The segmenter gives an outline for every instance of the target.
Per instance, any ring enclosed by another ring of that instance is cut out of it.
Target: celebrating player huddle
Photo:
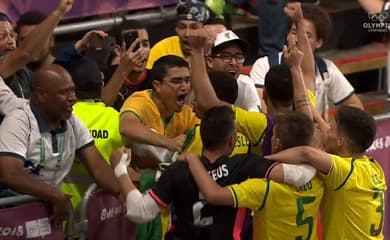
[[[114,195],[126,204],[126,218],[137,224],[136,239],[145,240],[226,240],[270,240],[281,239],[310,240],[383,239],[385,192],[387,188],[384,171],[375,159],[365,155],[377,134],[374,118],[364,111],[352,87],[331,62],[318,57],[315,53],[327,36],[326,26],[313,38],[310,31],[327,22],[326,14],[315,6],[303,6],[299,3],[288,3],[284,10],[291,24],[286,45],[281,52],[258,60],[253,67],[251,77],[240,74],[249,45],[220,23],[210,21],[209,11],[203,2],[194,0],[180,1],[177,7],[176,36],[165,38],[150,49],[146,27],[137,24],[128,29],[121,25],[120,43],[114,47],[108,44],[112,39],[102,31],[91,31],[55,60],[56,64],[40,65],[36,71],[30,100],[22,100],[15,95],[2,77],[18,80],[17,71],[27,72],[25,53],[33,50],[38,41],[48,43],[50,32],[73,5],[73,0],[61,0],[57,9],[32,31],[38,40],[31,38],[17,49],[13,46],[0,59],[0,112],[8,112],[0,126],[0,197],[22,193],[34,195],[50,203],[53,210],[52,222],[60,226],[67,216],[70,202],[77,211],[88,186],[95,182],[109,194]],[[330,123],[324,120],[322,114],[328,107],[328,99],[340,105]],[[0,26],[12,27],[9,19],[0,14]],[[103,55],[108,66],[98,66],[96,60]],[[14,41],[14,35],[6,33],[0,40]],[[129,48],[120,50],[119,44]]]

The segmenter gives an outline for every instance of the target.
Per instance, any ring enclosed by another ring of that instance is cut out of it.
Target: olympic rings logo
[[[369,13],[368,16],[372,21],[377,21],[382,22],[389,17],[389,13],[385,11],[378,13]]]

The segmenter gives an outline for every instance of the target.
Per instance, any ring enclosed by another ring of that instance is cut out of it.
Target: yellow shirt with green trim
[[[164,39],[158,42],[151,48],[146,66],[146,69],[152,69],[154,62],[158,60],[160,58],[167,55],[174,55],[182,58],[185,59],[185,57],[182,51],[179,38],[178,36],[172,36]]]
[[[320,175],[324,182],[326,190],[321,210],[321,217],[323,228],[324,239],[383,239],[384,203],[384,194],[387,187],[383,170],[381,166],[373,159],[366,156],[358,159],[350,158],[345,158],[338,156],[329,154],[332,161],[332,165],[329,173],[325,175],[321,174]]]
[[[94,143],[99,152],[107,163],[110,163],[109,160],[112,151],[122,146],[122,139],[119,130],[119,112],[110,107],[106,107],[103,102],[85,101],[78,101],[73,107],[73,112],[86,126],[94,139]],[[89,173],[83,164],[76,158],[69,173],[65,178],[64,182],[62,185],[62,191],[66,193],[72,194],[71,203],[77,210],[79,207],[84,193],[87,189],[89,185],[93,183]]]
[[[315,177],[308,183],[301,187],[296,187],[278,183],[264,179],[249,179],[239,184],[228,186],[234,201],[234,207],[239,208],[239,207],[248,208],[254,211],[253,224],[253,240],[295,239],[299,238],[304,239],[316,240],[318,238],[317,233],[317,228],[318,214],[320,203],[324,193],[323,183],[320,179]]]
[[[236,106],[232,105],[232,108],[235,114],[236,125],[237,127],[237,131],[243,134],[247,139],[251,145],[250,149],[250,153],[255,154],[259,156],[263,156],[263,150],[262,146],[265,139],[265,134],[268,127],[274,127],[268,123],[269,121],[264,113],[258,112],[250,112]],[[270,130],[272,134],[272,129],[270,129]]]
[[[201,121],[194,114],[189,106],[184,106],[182,111],[174,114],[168,123],[167,123],[162,119],[158,108],[154,101],[154,95],[153,90],[149,89],[150,90],[139,91],[134,93],[126,99],[121,109],[121,116],[130,113],[135,115],[146,127],[154,129],[158,133],[164,136],[172,138],[185,133],[195,127]],[[161,209],[161,229],[154,229],[157,231],[161,231],[161,235],[164,236],[169,226],[169,209]]]
[[[199,124],[200,120],[196,117],[191,108],[187,105],[183,107],[182,111],[174,114],[168,123],[167,123],[162,119],[158,108],[154,101],[154,95],[153,90],[148,90],[140,91],[133,93],[130,97],[126,99],[121,109],[121,116],[124,114],[131,113],[135,115],[144,125],[155,130],[160,134],[164,136],[172,138],[185,133],[195,127],[196,124]]]
[[[203,146],[200,135],[200,125],[196,125],[192,130],[188,131],[186,135],[186,139],[183,145],[183,151],[188,152],[193,152],[201,156],[202,152]],[[232,152],[231,156],[238,154],[244,154],[248,153],[249,142],[243,134],[239,133],[237,133],[237,138],[235,147]]]

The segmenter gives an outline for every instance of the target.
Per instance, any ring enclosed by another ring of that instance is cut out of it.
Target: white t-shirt
[[[6,115],[0,127],[0,155],[5,156],[10,156],[18,158],[24,162],[26,171],[34,171],[36,177],[53,186],[58,188],[66,175],[67,175],[71,167],[77,150],[93,144],[93,139],[85,125],[76,117],[72,114],[69,120],[64,121],[63,128],[55,133],[50,131],[37,116],[37,112],[34,113],[28,100],[23,107],[17,109]],[[37,172],[38,166],[43,166]]]
[[[0,78],[0,112],[4,115],[8,114],[17,108],[19,108],[23,107],[28,100],[27,99],[19,98],[15,95],[13,91],[9,88],[1,77]]]
[[[253,112],[259,112],[260,110],[260,100],[255,86],[253,81],[250,77],[246,75],[240,74],[238,78],[237,77],[238,91],[238,96],[235,102],[235,105],[246,110]]]
[[[329,79],[324,81],[319,73],[318,68],[316,69],[315,88],[315,93],[317,104],[316,109],[320,112],[324,111],[325,86],[327,85],[327,97],[332,103],[337,104],[341,103],[348,98],[354,93],[354,89],[349,82],[333,62],[325,58],[324,60],[327,66],[327,70],[329,74]],[[264,82],[265,76],[269,69],[270,68],[268,60],[268,57],[262,57],[257,60],[253,65],[250,75],[252,80],[254,81],[257,88],[261,88],[264,87]],[[278,56],[279,56],[279,63],[281,62],[282,52],[280,52]]]

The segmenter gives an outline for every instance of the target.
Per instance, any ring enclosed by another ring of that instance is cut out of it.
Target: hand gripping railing
[[[42,200],[34,196],[28,195],[19,195],[15,196],[2,198],[0,198],[0,209],[10,209],[9,205],[10,206],[14,207],[17,206],[22,206],[31,203],[37,202],[41,202],[42,204]],[[65,239],[70,240],[74,239],[72,238],[73,234],[74,216],[74,211],[71,205],[69,205],[69,211],[65,227]]]

